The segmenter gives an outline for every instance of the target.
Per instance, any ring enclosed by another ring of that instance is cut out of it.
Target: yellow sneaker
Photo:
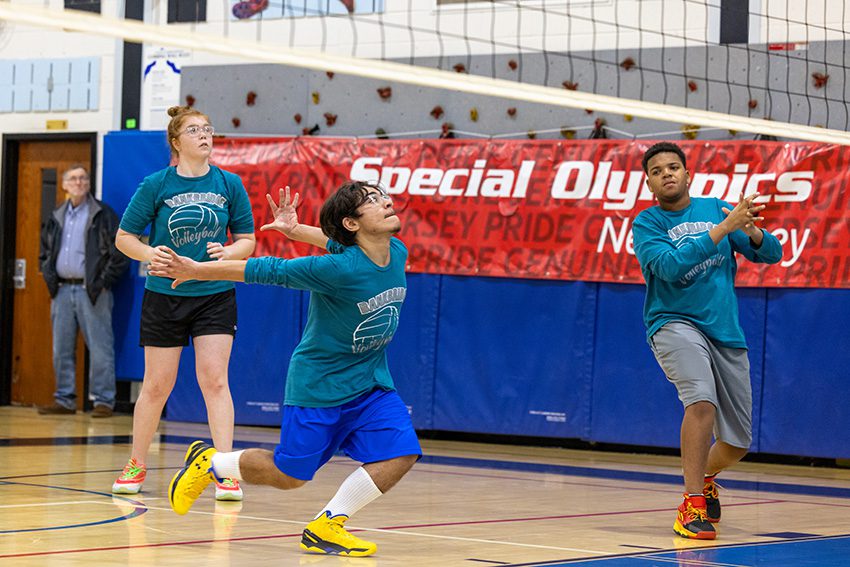
[[[203,491],[212,481],[213,477],[210,471],[212,464],[212,457],[217,451],[212,446],[200,441],[195,441],[188,448],[185,459],[185,466],[176,473],[170,482],[168,496],[172,509],[177,513],[182,515],[187,513],[195,501]]]
[[[344,524],[348,517],[341,515],[330,517],[329,512],[326,512],[307,525],[302,534],[302,539],[300,545],[301,549],[313,553],[360,557],[374,554],[377,549],[377,544],[360,539],[344,529]]]

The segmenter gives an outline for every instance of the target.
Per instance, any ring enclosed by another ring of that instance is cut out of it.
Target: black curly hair
[[[375,190],[384,193],[383,189],[378,184],[354,180],[343,183],[325,202],[320,210],[320,226],[325,235],[345,246],[351,246],[356,244],[355,233],[345,228],[343,221],[346,217],[357,218],[361,216],[357,209],[366,202],[368,193]]]
[[[679,156],[680,159],[684,168],[687,168],[685,155],[682,149],[676,144],[669,142],[659,142],[647,149],[642,159],[642,166],[645,173],[648,173],[648,163],[651,158],[660,153],[673,153]]]

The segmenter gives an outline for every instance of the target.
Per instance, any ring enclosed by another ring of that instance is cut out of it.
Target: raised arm
[[[717,247],[709,233],[703,234],[696,238],[689,239],[678,248],[667,235],[665,229],[656,222],[642,214],[638,216],[633,225],[634,250],[640,265],[662,280],[670,282],[676,281],[681,278],[696,265],[717,253]]]
[[[159,246],[154,249],[154,254],[150,262],[149,273],[155,276],[164,277],[173,279],[172,289],[184,282],[190,280],[221,281],[219,280],[241,282],[245,281],[245,272],[246,260],[222,260],[214,262],[198,262],[176,254],[173,250],[165,246]]]
[[[719,244],[725,237],[739,230],[743,231],[753,242],[757,247],[761,245],[763,234],[755,223],[765,220],[759,215],[766,205],[756,205],[755,200],[760,194],[755,192],[747,198],[742,191],[738,204],[730,210],[723,206],[722,210],[727,216],[723,221],[712,228],[709,234],[715,244]]]
[[[295,193],[294,198],[290,199],[290,187],[286,185],[285,189],[279,189],[279,201],[277,205],[271,195],[267,193],[267,198],[272,212],[273,218],[272,222],[264,225],[259,229],[262,231],[275,230],[296,241],[303,242],[325,249],[327,246],[328,238],[320,228],[299,223],[296,210],[299,203],[300,195]]]

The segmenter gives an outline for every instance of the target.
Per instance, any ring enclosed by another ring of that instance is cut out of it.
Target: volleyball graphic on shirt
[[[216,238],[221,230],[218,217],[212,208],[203,204],[194,203],[180,206],[173,211],[168,220],[168,228],[172,243],[176,247],[188,245],[199,244]]]
[[[358,325],[353,334],[353,353],[360,353],[380,348],[388,343],[392,338],[398,326],[399,316],[399,309],[390,305],[383,308],[369,317]]]

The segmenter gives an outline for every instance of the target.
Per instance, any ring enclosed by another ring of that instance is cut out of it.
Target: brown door
[[[81,163],[90,169],[91,143],[86,141],[21,141],[19,146],[18,185],[16,220],[16,275],[21,260],[25,261],[25,274],[24,287],[14,289],[13,351],[11,399],[13,404],[28,405],[46,405],[52,403],[55,383],[52,361],[52,337],[50,317],[50,297],[39,267],[40,228],[43,214],[66,200],[61,181],[62,172],[73,163]],[[82,409],[84,388],[84,346],[81,334],[78,334],[77,363],[77,393],[78,409]],[[54,179],[56,189],[51,191]],[[42,203],[52,198],[52,203]]]

